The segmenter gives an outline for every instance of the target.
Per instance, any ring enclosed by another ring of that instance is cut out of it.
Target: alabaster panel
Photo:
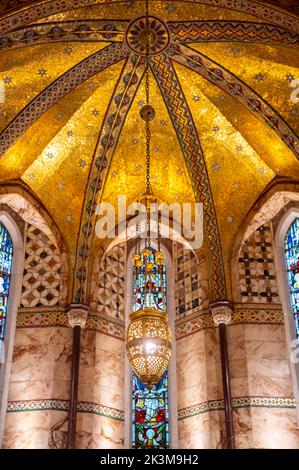
[[[230,361],[238,360],[243,359],[246,357],[245,343],[243,325],[234,325],[228,327],[227,330],[228,352]]]
[[[237,397],[248,396],[249,394],[249,382],[248,378],[244,377],[240,377],[242,378],[232,378],[231,381],[231,389],[232,395],[233,397]]]
[[[262,428],[285,429],[285,431],[291,429],[295,429],[298,427],[297,420],[296,411],[295,409],[263,408],[252,408],[251,411],[252,421],[254,429],[257,427]]]
[[[124,422],[107,417],[91,413],[78,413],[77,418],[77,429],[78,429],[76,441],[78,445],[78,448],[124,448]]]
[[[206,354],[198,349],[196,349],[192,351],[188,351],[179,355],[177,353],[177,357],[176,366],[177,374],[180,374],[187,370],[191,370],[192,368],[197,367],[203,364],[205,364],[206,360]]]
[[[8,401],[29,400],[33,400],[39,398],[46,398],[65,399],[69,399],[70,387],[70,380],[39,380],[35,381],[16,381],[10,383]]]
[[[200,362],[194,362],[193,367],[191,363],[189,368],[181,369],[177,374],[177,383],[179,389],[185,389],[201,383],[206,383],[207,379],[206,372],[206,361],[204,356]]]
[[[238,433],[235,433],[235,445],[237,449],[249,449],[253,448],[253,446],[252,429],[239,429]]]
[[[238,408],[233,410],[233,417],[235,433],[237,434],[242,433],[247,433],[252,427],[252,423],[251,408]]]
[[[251,340],[246,342],[246,356],[250,359],[267,359],[274,360],[287,359],[288,356],[286,344],[285,342],[277,342],[279,341],[274,342],[270,341],[266,342],[262,341]]]
[[[236,378],[241,378],[246,379],[248,374],[247,361],[246,357],[241,359],[236,359],[232,361],[231,360],[229,364],[231,380],[238,379]]]
[[[253,375],[248,378],[249,386],[249,390],[251,395],[263,396],[285,397],[293,397],[293,387],[292,383],[291,376],[283,377],[285,378],[269,377],[265,377]]]
[[[3,449],[46,449],[48,448],[49,435],[49,431],[29,431],[27,432],[5,432],[3,440]]]
[[[92,433],[84,430],[81,430],[76,432],[76,449],[90,449],[95,448],[95,444],[94,440],[93,435]],[[78,425],[77,428],[78,430]]]
[[[26,382],[30,381],[55,380],[70,380],[70,369],[71,365],[69,360],[67,363],[55,361],[55,358],[47,361],[43,360],[38,360],[30,355],[25,353],[25,354],[13,363],[12,368],[10,383],[21,381]]]
[[[219,335],[218,328],[208,328],[204,330],[204,343],[205,347],[204,348],[208,359],[210,360],[214,359],[215,362],[220,362],[220,356],[219,339]]]
[[[124,389],[116,391],[109,387],[97,386],[97,384],[81,383],[79,389],[79,401],[83,401],[92,402],[120,410],[124,410]]]
[[[208,400],[207,384],[203,383],[186,389],[181,389],[179,386],[177,392],[177,397],[178,409],[182,409]]]
[[[285,342],[286,340],[285,328],[284,325],[260,325],[262,324],[256,325],[252,324],[243,326],[244,330],[244,337],[246,341],[257,340],[255,341]]]
[[[108,351],[112,352],[116,352],[125,354],[125,343],[123,340],[115,338],[112,336],[104,335],[106,334],[96,332],[95,339],[95,347],[97,352],[100,351],[108,352]]]
[[[290,376],[290,369],[288,360],[268,359],[248,359],[247,364],[248,372],[249,376],[275,378],[283,378],[288,379]]]
[[[189,335],[189,336],[181,338],[176,340],[176,353],[178,359],[181,355],[182,355],[195,350],[200,352],[203,353],[205,352],[205,335],[204,330],[201,330],[197,332]]]
[[[299,449],[299,430],[295,429],[273,428],[274,427],[265,428],[255,427],[252,431],[252,446],[255,448],[282,449]]]
[[[221,431],[217,429],[206,431],[202,431],[202,424],[198,418],[198,416],[194,416],[183,420],[180,420],[178,424],[179,442],[179,448],[186,449],[211,449],[222,448]]]

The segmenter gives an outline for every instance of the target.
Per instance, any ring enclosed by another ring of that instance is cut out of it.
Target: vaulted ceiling
[[[264,189],[276,177],[299,177],[298,155],[299,105],[291,100],[291,82],[299,77],[298,18],[295,13],[297,2],[227,1],[199,1],[150,1],[151,26],[155,33],[150,63],[151,73],[150,78],[152,102],[157,114],[152,126],[152,186],[154,193],[166,202],[190,202],[197,200],[204,202],[206,227],[214,263],[213,278],[215,299],[225,298],[230,271],[230,258],[234,240],[245,216]],[[54,219],[64,238],[70,258],[70,269],[77,271],[74,300],[84,301],[86,272],[95,222],[94,207],[100,200],[116,203],[116,194],[125,194],[130,202],[144,192],[144,124],[138,115],[145,99],[144,80],[145,61],[139,34],[143,27],[144,1],[105,2],[100,0],[48,1],[7,1],[1,3],[3,11],[0,17],[0,78],[5,84],[5,101],[0,106],[0,183],[14,178],[22,180],[41,201]]]

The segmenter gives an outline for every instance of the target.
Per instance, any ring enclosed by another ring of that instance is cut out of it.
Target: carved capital
[[[89,307],[85,305],[77,304],[73,304],[69,306],[68,317],[69,325],[73,328],[76,326],[80,326],[81,328],[85,327],[89,311]]]
[[[217,327],[221,324],[229,325],[228,324],[230,323],[232,315],[232,310],[230,306],[226,305],[216,305],[211,309],[214,322]]]

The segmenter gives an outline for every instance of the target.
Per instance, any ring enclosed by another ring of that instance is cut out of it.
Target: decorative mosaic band
[[[17,329],[30,328],[63,327],[68,329],[69,325],[68,316],[64,308],[52,310],[44,309],[29,310],[25,309],[20,309],[17,316]],[[125,334],[125,328],[122,322],[117,323],[116,319],[105,318],[101,316],[89,314],[87,321],[86,329],[111,336],[112,336],[118,339],[124,340]]]
[[[40,399],[38,400],[30,400],[12,401],[8,402],[7,411],[8,413],[17,412],[46,411],[69,411],[69,400],[51,399]],[[80,401],[77,405],[77,411],[83,413],[90,413],[95,414],[109,418],[115,419],[120,421],[124,421],[124,411],[117,409],[112,408],[104,405],[91,402],[84,401]]]
[[[246,307],[236,307],[232,313],[232,319],[230,325],[245,324],[251,324],[284,325],[284,318],[281,306],[277,305],[272,307],[267,306],[263,307],[254,305],[250,306],[246,305]],[[176,335],[176,339],[180,339],[194,333],[206,328],[212,328],[216,327],[211,314],[207,308],[195,316],[185,317],[184,319],[178,320],[175,329]]]
[[[260,408],[281,408],[296,409],[296,402],[294,398],[288,397],[271,397],[249,396],[244,397],[237,397],[232,399],[232,405],[234,409],[243,408],[249,408],[253,407]],[[178,419],[180,420],[192,417],[203,413],[215,411],[224,411],[224,399],[219,400],[211,400],[197,404],[184,408],[178,411]]]

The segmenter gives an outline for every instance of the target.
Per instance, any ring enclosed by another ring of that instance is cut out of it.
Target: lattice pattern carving
[[[53,306],[58,305],[60,300],[61,280],[61,257],[57,248],[42,231],[29,224],[26,235],[25,248],[25,258],[21,302],[21,307]]]
[[[263,225],[253,233],[247,241],[243,245],[239,261],[239,276],[241,303],[279,303],[278,289],[274,261],[273,247],[271,230],[269,226]]]
[[[97,258],[95,262],[91,293],[91,308],[104,315],[124,320],[125,302],[124,303],[125,281],[125,244],[116,246],[101,258]]]
[[[177,318],[181,318],[185,316],[190,315],[209,306],[208,281],[208,274],[204,259],[198,263],[196,258],[192,251],[185,248],[180,243],[174,243],[174,250],[175,282],[175,294],[176,316]]]

